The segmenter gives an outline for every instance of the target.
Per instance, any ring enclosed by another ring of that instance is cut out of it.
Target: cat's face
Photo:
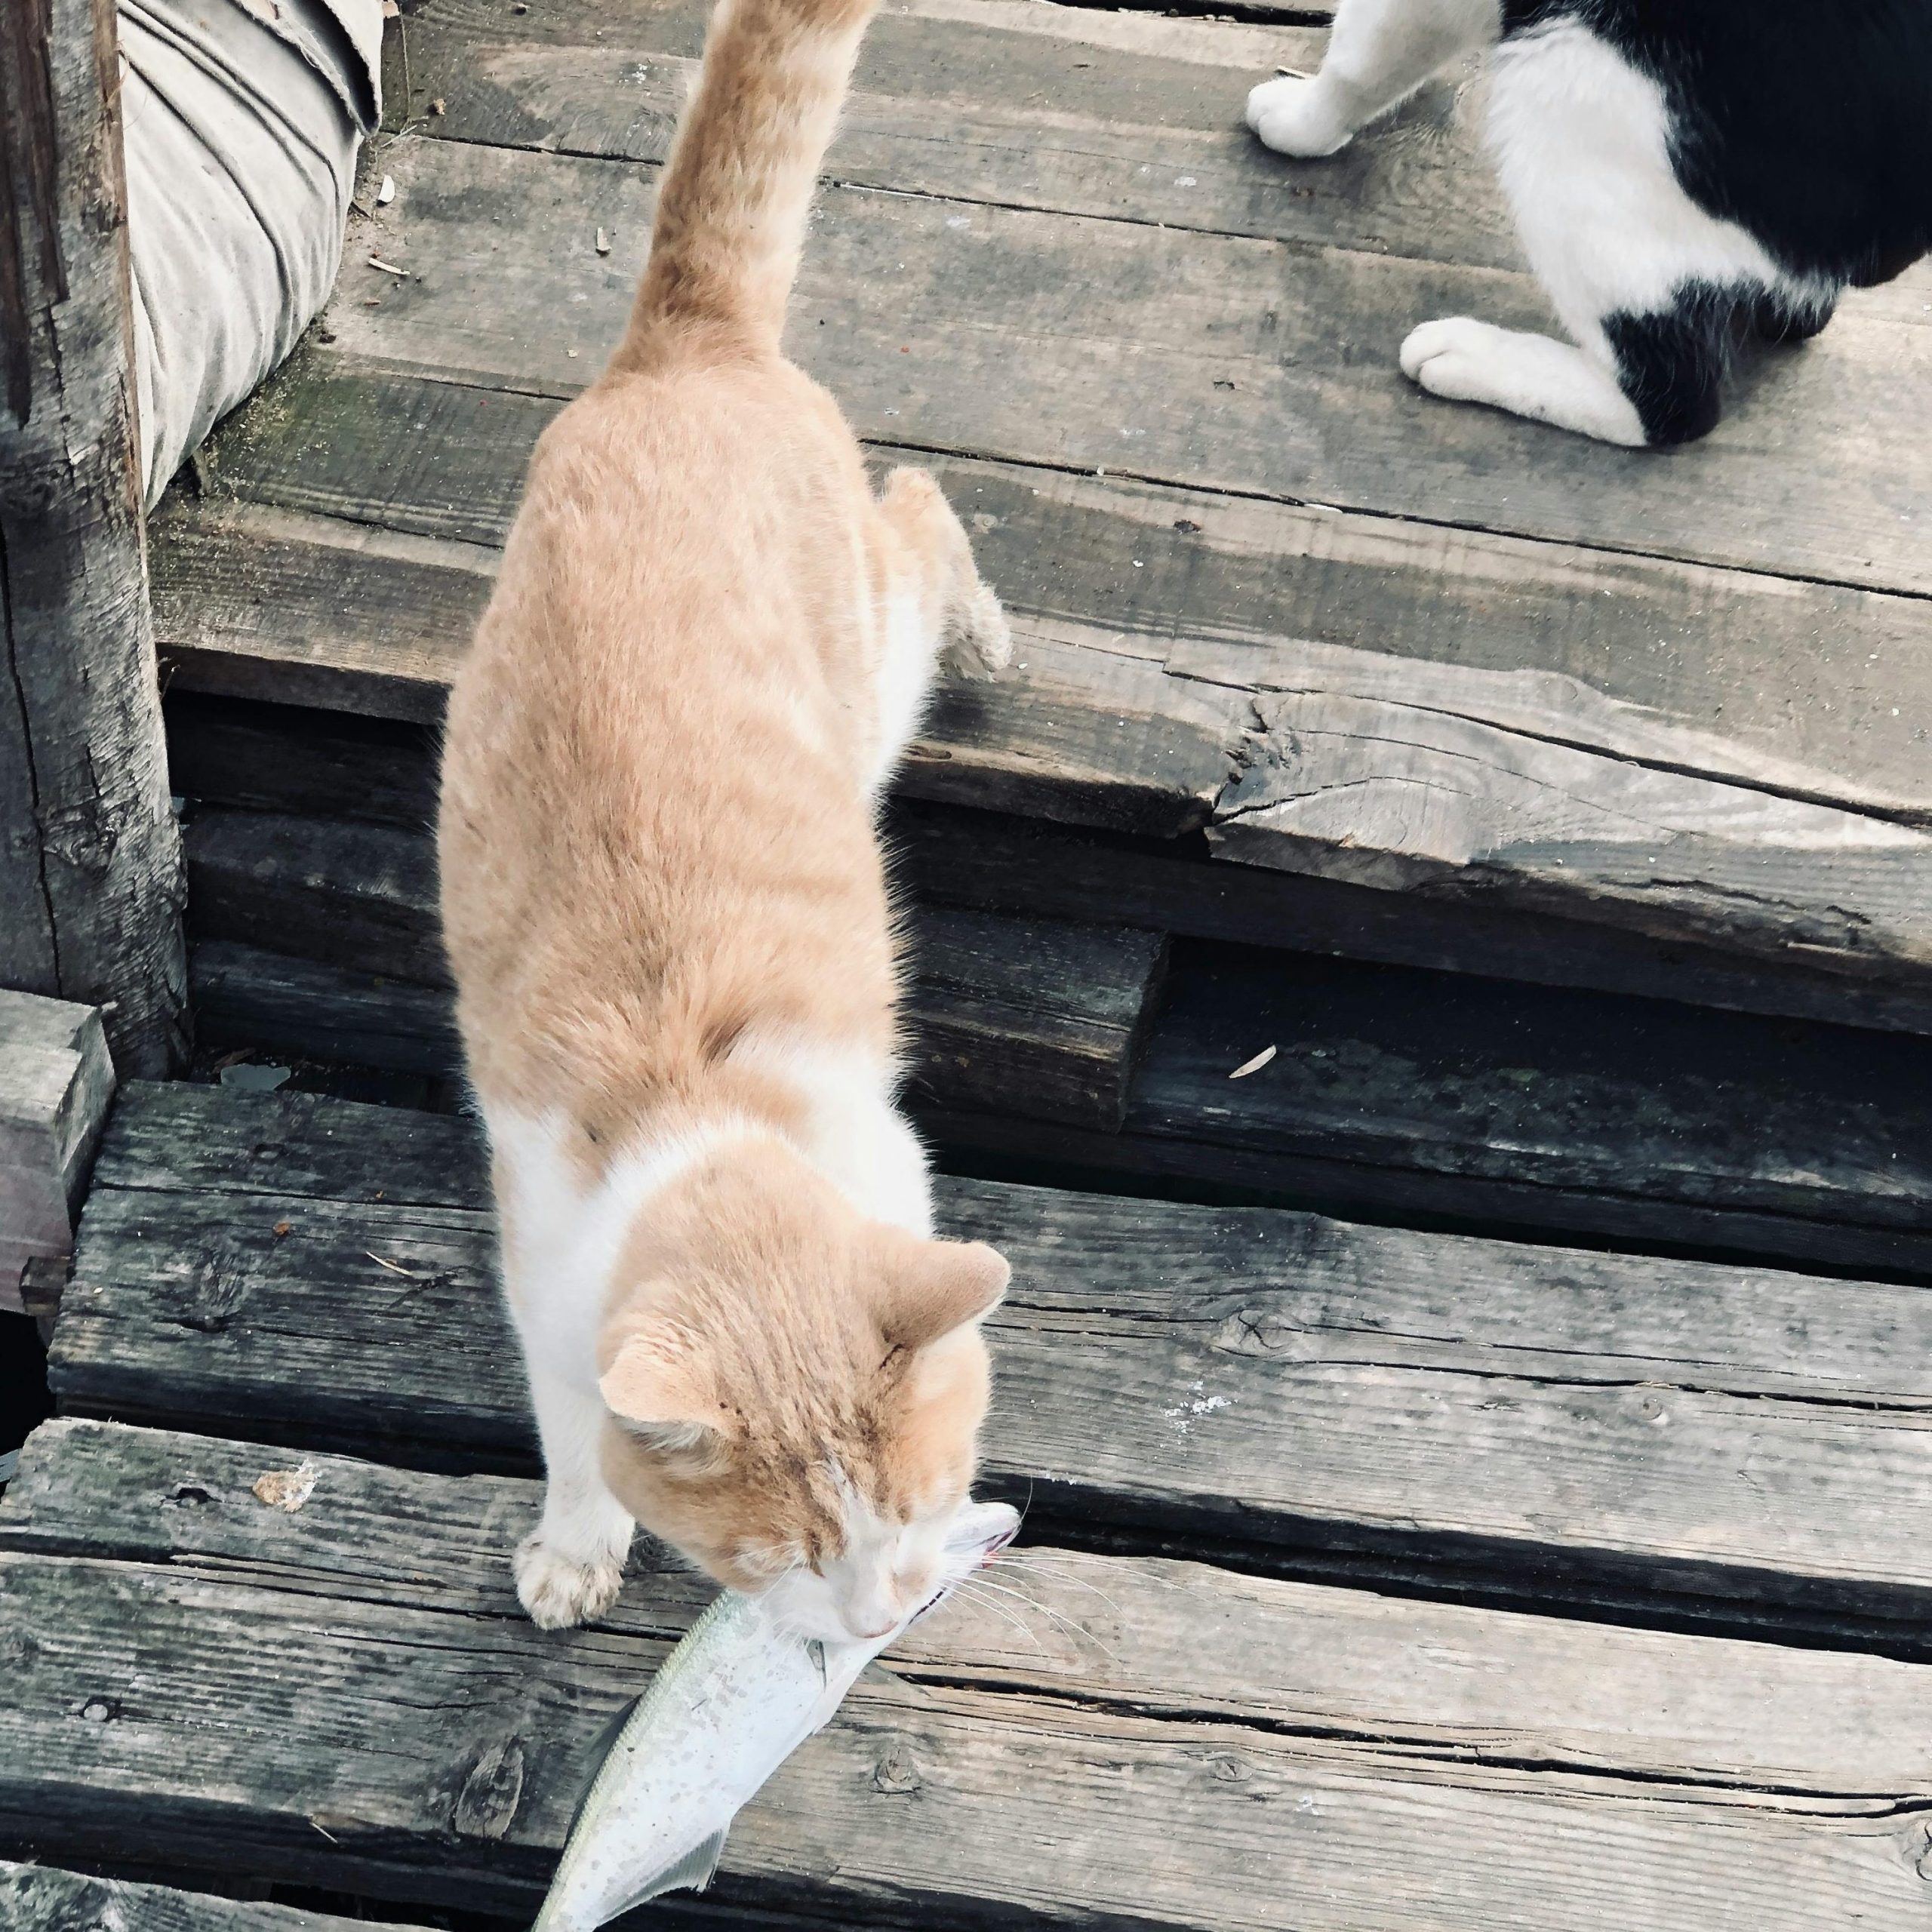
[[[880,1635],[921,1604],[935,1585],[946,1530],[971,1489],[989,1386],[988,1358],[977,1324],[1005,1289],[1007,1264],[983,1244],[925,1241],[858,1219],[821,1186],[784,1177],[775,1196],[713,1187],[703,1208],[614,1311],[604,1337],[601,1389],[611,1415],[602,1460],[611,1488],[640,1523],[724,1584],[769,1596],[778,1615],[799,1634],[838,1640]]]

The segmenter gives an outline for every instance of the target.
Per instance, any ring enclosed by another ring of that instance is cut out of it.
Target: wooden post
[[[131,299],[113,0],[0,0],[0,986],[102,1007],[121,1074],[162,1074],[178,1060],[184,1041],[185,988],[180,839],[171,813],[148,593],[131,352]]]

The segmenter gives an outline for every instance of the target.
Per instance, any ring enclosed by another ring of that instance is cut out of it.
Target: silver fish
[[[732,1820],[790,1754],[830,1719],[865,1666],[1012,1539],[1019,1519],[1004,1504],[967,1504],[948,1531],[937,1588],[920,1607],[877,1640],[832,1641],[803,1638],[778,1629],[758,1598],[726,1590],[703,1612],[625,1717],[583,1801],[534,1932],[591,1932],[631,1908],[678,1887],[703,1889],[714,1874]]]

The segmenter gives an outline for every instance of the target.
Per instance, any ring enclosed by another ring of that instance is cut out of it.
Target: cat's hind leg
[[[1685,192],[1674,173],[1670,114],[1660,86],[1577,20],[1505,42],[1493,65],[1489,133],[1499,174],[1532,266],[1574,340],[1567,342],[1459,317],[1422,325],[1402,344],[1401,366],[1420,386],[1446,398],[1484,403],[1606,441],[1632,446],[1678,445],[1706,434],[1719,419],[1723,377],[1740,321],[1785,283],[1777,266],[1747,230],[1706,212]]]
[[[936,481],[925,471],[907,468],[893,471],[877,506],[889,537],[885,633],[878,675],[879,732],[875,786],[883,785],[918,729],[934,675],[941,661],[968,678],[990,678],[1011,662],[1013,640],[997,596],[979,576],[967,534]]]
[[[1823,293],[1805,300],[1781,291],[1758,296],[1752,309],[1752,321],[1758,339],[1774,346],[1795,346],[1813,339],[1828,325],[1835,312],[1835,297]]]
[[[1363,126],[1392,108],[1460,55],[1496,42],[1501,28],[1499,0],[1340,0],[1320,70],[1312,78],[1289,75],[1262,83],[1251,91],[1247,103],[1246,123],[1265,145],[1278,152],[1312,158],[1335,153]]]

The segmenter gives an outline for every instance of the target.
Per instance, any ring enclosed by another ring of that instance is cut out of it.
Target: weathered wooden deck
[[[944,693],[890,823],[914,912],[912,1103],[946,1168],[944,1218],[1009,1252],[988,1481],[1030,1507],[1011,1614],[958,1604],[909,1639],[740,1822],[716,1890],[651,1923],[1312,1932],[1903,1932],[1932,1927],[1932,275],[1860,296],[1817,344],[1749,370],[1717,435],[1668,459],[1626,454],[1417,395],[1395,369],[1401,334],[1428,314],[1539,312],[1446,88],[1341,162],[1294,168],[1238,129],[1247,85],[1318,54],[1320,32],[1002,0],[911,0],[878,20],[809,251],[792,340],[884,460],[911,451],[943,476],[1023,643],[1010,680]],[[481,1927],[529,1912],[562,1838],[589,1742],[700,1604],[699,1587],[641,1546],[619,1604],[592,1629],[541,1634],[517,1611],[506,1558],[534,1509],[534,1447],[493,1273],[481,1143],[460,1100],[427,835],[443,688],[487,589],[531,442],[616,331],[645,240],[655,172],[703,26],[697,0],[422,0],[392,32],[391,98],[414,112],[372,163],[396,192],[359,221],[336,301],[294,361],[217,435],[149,531],[203,1048],[287,1057],[307,1094],[182,1082],[125,1088],[100,1156],[53,1348],[61,1417],[35,1435],[0,1519],[0,1920],[25,1932],[344,1932],[345,1914]]]

